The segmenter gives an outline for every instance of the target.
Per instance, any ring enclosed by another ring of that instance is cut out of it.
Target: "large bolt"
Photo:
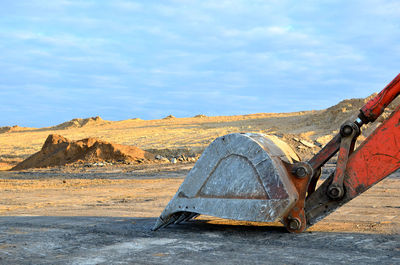
[[[331,185],[328,190],[328,196],[332,199],[336,199],[334,200],[342,198],[343,194],[344,194],[343,189],[343,188],[336,185]]]
[[[308,163],[304,162],[298,162],[294,164],[291,170],[291,173],[296,177],[302,179],[313,175],[313,170],[311,166]]]
[[[307,174],[307,170],[303,167],[298,167],[300,168],[297,168],[295,172],[296,176],[300,178],[304,178]]]
[[[292,230],[299,230],[301,227],[301,222],[296,218],[291,218],[293,219],[289,219],[288,228]]]
[[[352,134],[353,130],[353,129],[350,125],[346,125],[342,127],[341,132],[342,136],[345,137],[350,136]]]

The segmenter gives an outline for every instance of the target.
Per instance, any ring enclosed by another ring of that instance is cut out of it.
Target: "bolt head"
[[[289,229],[294,230],[299,230],[301,228],[301,224],[299,220],[297,218],[295,219],[290,219],[290,220],[288,224]]]
[[[338,188],[335,187],[335,188],[330,189],[330,195],[333,197],[337,197],[339,194],[339,192]]]
[[[307,172],[305,168],[304,167],[301,167],[297,168],[295,172],[296,176],[299,176],[297,177],[302,178],[306,176],[307,174]]]
[[[340,199],[343,195],[343,189],[339,187],[335,186],[331,186],[328,191],[328,196],[332,199]]]
[[[342,135],[346,137],[347,136],[351,135],[353,131],[353,128],[349,125],[345,125],[342,129]]]

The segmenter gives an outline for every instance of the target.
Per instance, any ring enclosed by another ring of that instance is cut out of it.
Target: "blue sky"
[[[100,115],[105,120],[120,120],[133,118],[152,119],[162,118],[170,114],[180,118],[201,114],[213,116],[269,112],[286,112],[326,108],[345,98],[364,97],[380,90],[400,72],[400,1],[302,1],[220,0],[108,1],[40,0],[12,1],[2,0],[0,11],[0,126],[15,125],[37,127],[54,125],[74,118]]]

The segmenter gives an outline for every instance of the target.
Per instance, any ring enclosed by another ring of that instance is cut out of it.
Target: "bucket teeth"
[[[196,213],[190,212],[186,212],[182,214],[178,219],[178,220],[175,221],[175,224],[178,224],[182,222],[186,222],[193,218],[197,217],[200,214]]]
[[[184,222],[189,221],[189,220],[198,216],[200,215],[197,213],[191,213],[188,217],[183,220]]]
[[[171,216],[171,219],[167,221],[163,227],[165,227],[169,226],[169,225],[174,223],[176,221],[177,217],[175,214],[172,218]]]
[[[173,223],[177,220],[177,215],[173,215],[167,220],[162,220],[160,217],[157,221],[155,225],[152,230],[155,231],[159,229],[164,228]]]
[[[168,220],[163,220],[160,218],[159,217],[155,225],[152,229],[154,231],[158,230],[159,229],[164,228],[170,225],[171,224],[179,224],[183,222],[189,221],[189,220],[198,216],[199,215],[198,213],[188,212],[183,212],[170,216],[172,217]]]
[[[185,220],[190,214],[191,216],[191,213],[189,212],[183,212],[177,219],[174,223],[174,224],[178,224]]]
[[[160,219],[162,218],[158,218],[155,225],[154,226],[154,227],[150,230],[155,231],[161,228],[164,224],[163,220]]]

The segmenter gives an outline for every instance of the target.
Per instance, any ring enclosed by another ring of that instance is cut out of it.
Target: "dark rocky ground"
[[[0,264],[7,264],[400,264],[400,235],[391,235],[343,233],[308,232],[301,234],[289,234],[281,227],[220,225],[213,225],[198,221],[190,222],[154,232],[150,230],[155,221],[155,218],[112,218],[90,217],[19,217],[0,217]]]

